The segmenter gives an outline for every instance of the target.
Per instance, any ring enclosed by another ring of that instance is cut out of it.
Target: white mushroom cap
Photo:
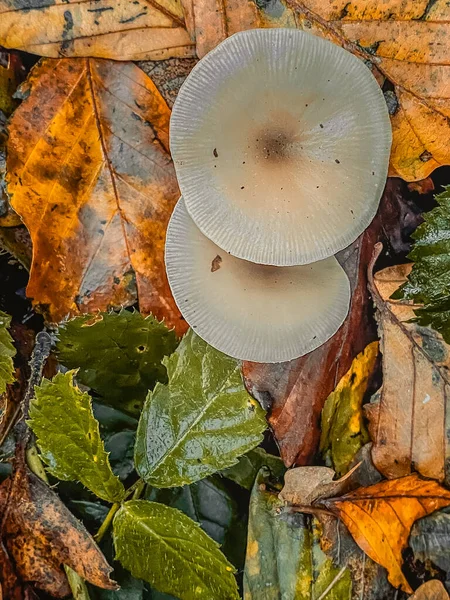
[[[391,126],[384,97],[375,79],[363,62],[341,47],[302,31],[287,29],[258,29],[239,33],[227,39],[202,59],[193,70],[180,90],[172,112],[170,131],[171,149],[180,186],[188,211],[201,231],[223,249],[238,257],[263,264],[284,265],[304,264],[328,257],[352,243],[374,218],[386,180],[391,142]]]
[[[281,362],[306,354],[322,344],[336,332],[347,315],[350,298],[350,287],[348,278],[336,259],[332,257],[309,265],[288,267],[277,267],[252,263],[227,254],[200,232],[186,210],[184,202],[180,199],[169,223],[166,241],[166,268],[170,286],[176,302],[185,319],[198,335],[218,350],[239,359],[261,362]]]

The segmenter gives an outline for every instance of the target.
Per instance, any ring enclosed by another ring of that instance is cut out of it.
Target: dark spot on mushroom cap
[[[320,128],[324,128],[324,126],[321,122],[319,125],[320,125]]]
[[[340,164],[340,161],[337,159],[335,159],[335,162],[338,164]]]
[[[218,153],[216,148],[214,148],[213,153],[214,157],[217,158],[218,158]]]

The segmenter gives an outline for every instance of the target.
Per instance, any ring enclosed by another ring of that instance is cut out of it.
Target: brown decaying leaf
[[[447,434],[450,397],[450,348],[436,331],[409,321],[414,318],[414,305],[408,301],[398,301],[390,299],[391,294],[405,281],[412,265],[401,265],[385,269],[375,274],[370,285],[377,312],[381,340],[380,349],[382,354],[383,384],[377,401],[364,407],[370,422],[369,431],[373,441],[372,452],[373,463],[388,478],[402,477],[416,470],[424,476],[450,483],[449,461],[450,457],[450,441]]]
[[[402,571],[402,551],[406,548],[411,527],[416,520],[450,504],[450,492],[434,481],[420,479],[416,474],[399,479],[381,482],[366,488],[360,488],[341,497],[321,500],[320,504],[342,520],[361,549],[372,559],[387,569],[389,580],[393,586],[400,587],[407,592],[413,592]]]
[[[47,57],[82,57],[86,56],[126,60],[161,59],[173,56],[192,56],[196,50],[185,28],[183,11],[179,0],[97,0],[93,3],[76,0],[0,0],[0,44],[8,48],[14,48]]]
[[[56,597],[61,598],[69,594],[70,590],[62,565],[67,564],[84,579],[101,588],[112,590],[118,589],[116,584],[108,577],[112,570],[90,535],[81,523],[76,519],[48,486],[27,469],[21,460],[16,459],[14,475],[0,485],[0,503],[2,514],[2,525],[1,536],[5,550],[14,565],[14,569],[24,583],[28,583]]]
[[[134,283],[135,278],[141,313],[151,312],[182,334],[187,328],[173,300],[165,274],[164,261],[165,229],[179,193],[168,144],[169,109],[150,78],[133,64],[91,59],[45,59],[33,69],[28,84],[30,95],[15,112],[9,126],[7,181],[13,207],[29,229],[33,244],[33,259],[27,293],[37,305],[45,306],[48,319],[57,322],[67,316],[131,303],[135,300]]]
[[[428,178],[414,182],[409,183],[408,186],[409,191],[414,192],[421,194],[429,194],[435,190],[435,186],[432,177],[426,177]]]
[[[308,464],[315,453],[320,439],[319,419],[324,402],[350,367],[355,356],[364,350],[367,344],[376,339],[375,325],[370,318],[370,305],[367,287],[367,269],[375,242],[381,238],[387,240],[393,253],[404,252],[407,248],[402,236],[417,227],[419,219],[413,208],[404,199],[404,184],[396,179],[389,179],[377,215],[369,227],[356,242],[338,256],[350,279],[353,293],[348,317],[335,336],[315,351],[301,358],[285,363],[273,364],[243,363],[243,372],[247,388],[265,407],[272,406],[268,419],[278,443],[281,455],[287,466]]]
[[[450,101],[448,90],[450,83],[450,66],[448,60],[450,49],[450,7],[447,0],[349,0],[335,0],[328,2],[321,0],[285,0],[294,11],[300,27],[313,33],[328,38],[373,64],[382,74],[394,84],[397,103],[392,112],[393,140],[391,159],[391,176],[397,175],[408,181],[424,179],[437,167],[450,164]]]
[[[431,580],[422,584],[410,598],[409,600],[449,600],[449,596],[444,586],[441,581],[437,580]]]

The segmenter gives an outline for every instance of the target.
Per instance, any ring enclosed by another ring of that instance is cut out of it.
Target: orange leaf
[[[45,306],[49,321],[59,321],[67,316],[134,302],[136,282],[141,312],[151,312],[181,333],[187,328],[171,296],[164,270],[164,246],[166,225],[179,193],[172,162],[168,152],[168,131],[170,111],[152,81],[135,64],[91,59],[47,60],[41,62],[32,72],[29,82],[30,95],[15,112],[9,126],[7,181],[13,207],[29,229],[33,244],[33,259],[27,292],[36,304]]]
[[[340,44],[363,59],[368,61],[394,83],[397,102],[391,107],[393,131],[394,135],[391,159],[391,175],[397,175],[408,181],[424,179],[438,166],[450,164],[450,100],[448,91],[450,84],[450,66],[448,60],[450,49],[450,6],[446,0],[437,0],[431,3],[427,0],[343,0],[326,2],[322,0],[287,0],[288,4],[295,10],[300,26]]]
[[[341,497],[324,500],[319,502],[344,522],[358,545],[369,557],[387,569],[389,581],[396,587],[401,587],[405,592],[413,593],[402,571],[402,551],[406,548],[411,527],[416,520],[450,504],[450,492],[434,481],[420,479],[416,474],[411,476],[389,481],[384,481],[365,488],[360,488]]]
[[[193,56],[195,49],[185,28],[183,12],[179,0],[126,0],[119,2],[109,2],[105,0],[97,0],[93,3],[76,0],[51,1],[45,0],[0,0],[0,45],[48,57],[93,57],[110,58],[118,60],[160,60],[165,58]]]

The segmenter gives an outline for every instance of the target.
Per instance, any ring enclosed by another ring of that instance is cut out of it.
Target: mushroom
[[[386,103],[377,82],[364,62],[340,47],[303,31],[287,29],[256,29],[235,34],[220,44],[196,65],[180,90],[173,109],[170,128],[170,143],[180,188],[190,215],[202,232],[222,249],[237,257],[259,263],[284,266],[306,264],[332,256],[355,240],[369,224],[375,215],[386,180],[391,142],[391,127]]]
[[[182,197],[176,206],[168,226],[166,242],[166,267],[170,286],[177,305],[188,323],[198,335],[215,348],[235,358],[259,362],[277,362],[286,361],[307,353],[324,343],[336,332],[347,315],[350,298],[350,286],[347,276],[334,257],[303,266],[279,267],[258,264],[239,259],[225,252],[200,232],[189,215]]]

